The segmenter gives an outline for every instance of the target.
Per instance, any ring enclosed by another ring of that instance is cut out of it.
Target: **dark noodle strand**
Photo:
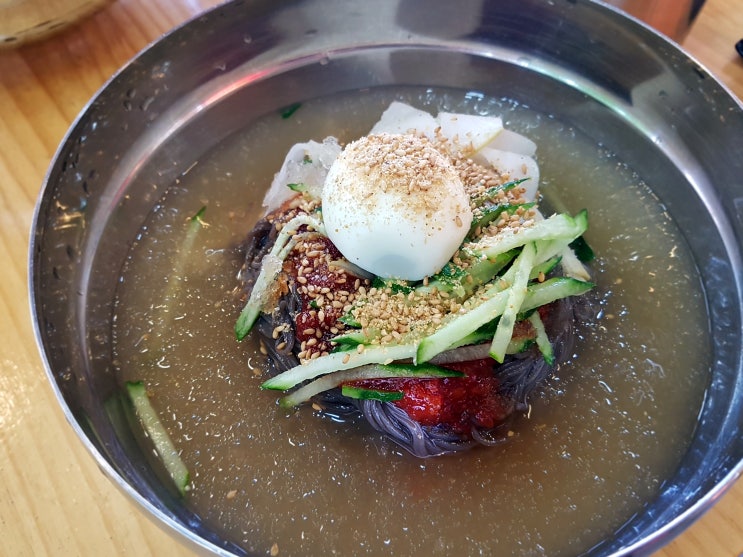
[[[491,447],[503,444],[509,441],[515,419],[516,411],[510,413],[506,420],[494,428],[487,429],[479,428],[473,428],[472,433],[472,439],[481,445]],[[519,404],[515,406],[515,410],[522,412],[526,410],[525,406]]]
[[[424,458],[465,450],[474,446],[475,442],[444,428],[422,426],[417,422],[410,418],[404,410],[394,404],[372,400],[359,401],[362,414],[372,427],[385,434],[392,440],[417,457]]]
[[[295,287],[292,287],[291,292],[280,299],[275,310],[271,315],[261,313],[254,327],[262,339],[263,345],[268,354],[269,371],[273,374],[277,374],[299,364],[294,348],[296,336],[294,330],[294,318],[299,310],[301,301]],[[277,228],[265,218],[257,222],[243,243],[244,255],[244,261],[238,279],[242,281],[245,292],[249,295],[261,270],[263,257],[270,252],[274,245],[278,234]],[[274,339],[274,331],[278,331],[278,337]]]
[[[361,419],[415,456],[425,458],[468,449],[478,444],[472,440],[443,428],[422,426],[411,418],[404,410],[393,404],[372,400],[355,400],[342,395],[340,389],[333,389],[318,395],[313,399],[322,410],[323,415],[335,421],[344,422]]]
[[[536,346],[526,351],[508,358],[504,363],[496,368],[495,372],[501,383],[503,393],[519,403],[525,404],[529,396],[555,369],[544,360]],[[555,361],[555,367],[569,359],[573,350],[574,340],[575,309],[581,303],[580,299],[572,298],[566,298],[554,302],[545,321],[545,326],[552,344]]]
[[[337,388],[316,395],[313,399],[322,410],[322,414],[336,421],[343,422],[354,420],[363,419],[363,416],[359,408],[359,401],[346,397],[341,394],[341,389]]]
[[[296,317],[301,309],[301,300],[295,283],[293,283],[289,293],[280,299],[272,315],[272,320],[275,330],[279,331],[276,341],[277,349],[284,354],[289,355],[299,351],[294,349],[296,340],[295,329]],[[282,345],[284,348],[277,348]]]
[[[262,314],[256,322],[254,328],[260,337],[267,354],[268,371],[271,375],[275,375],[293,367],[300,363],[294,352],[286,352],[286,350],[279,350],[280,341],[273,339],[273,331],[276,325],[271,316]]]
[[[261,270],[263,257],[272,249],[278,235],[278,231],[276,227],[265,218],[259,220],[243,242],[243,247],[245,255],[245,259],[241,269],[238,275],[238,280],[242,282],[245,290],[249,294],[252,290],[254,284]]]

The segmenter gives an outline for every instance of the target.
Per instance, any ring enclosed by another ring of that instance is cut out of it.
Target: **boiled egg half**
[[[401,133],[372,133],[347,145],[330,167],[322,192],[322,211],[327,235],[346,258],[363,269],[381,277],[409,280],[420,280],[437,272],[451,259],[468,232],[473,218],[465,188],[450,159],[437,150],[424,134]]]

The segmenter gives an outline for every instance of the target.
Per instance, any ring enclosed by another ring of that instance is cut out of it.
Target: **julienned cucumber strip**
[[[462,298],[470,297],[475,289],[493,280],[498,272],[504,268],[520,253],[521,249],[514,249],[497,255],[493,258],[480,258],[474,261],[466,271],[460,269],[462,276],[453,271],[443,274],[436,275],[434,279],[425,286],[421,285],[416,287],[415,292],[420,295],[430,292],[434,289],[450,293],[455,296]],[[344,347],[339,348],[342,350],[351,345],[368,344],[375,335],[368,336],[358,330],[342,334],[332,339]],[[540,267],[545,273],[552,269],[559,260],[553,257],[553,260],[541,263]],[[360,327],[359,323],[354,321],[349,313],[340,319],[351,327]],[[507,272],[501,279],[510,280],[510,276]],[[529,277],[537,279],[538,271]]]
[[[595,287],[594,283],[580,280],[568,277],[556,277],[528,287],[527,295],[519,311],[524,313],[557,300],[572,296],[578,296],[587,292]]]
[[[582,280],[590,280],[590,275],[587,270],[569,246],[565,246],[561,253],[562,261],[561,259],[561,264],[564,274],[570,277]]]
[[[552,257],[541,263],[533,267],[528,278],[532,280],[538,279],[542,274],[542,279],[551,272],[561,261],[561,257],[557,256],[556,257]]]
[[[503,315],[510,306],[515,306],[515,316],[560,298],[584,293],[594,286],[590,283],[564,277],[529,286],[524,294],[511,292],[517,290],[524,291],[524,286],[512,289],[518,265],[514,263],[503,275],[492,280],[477,296],[466,301],[465,306],[469,306],[465,313],[454,316],[437,331],[421,341],[417,340],[403,344],[382,346],[359,344],[357,350],[336,352],[301,364],[264,382],[261,388],[285,391],[299,384],[325,374],[352,369],[371,364],[380,364],[409,359],[419,364],[446,350],[485,324]],[[486,273],[510,260],[519,250],[523,256],[525,245],[530,244],[530,260],[523,274],[529,279],[532,269],[544,264],[550,269],[557,257],[565,258],[568,243],[583,233],[587,226],[587,213],[583,211],[574,217],[564,214],[554,215],[516,233],[509,233],[497,241],[468,243],[462,247],[462,254],[475,259],[473,267],[477,269],[477,262],[487,259],[495,263]],[[242,318],[251,305],[250,300],[236,326],[246,335],[260,309],[260,304],[254,304],[250,322],[247,326]],[[284,255],[290,238],[280,236],[272,251]],[[505,350],[511,335],[500,333],[494,354],[502,359],[501,340],[506,337]],[[304,219],[319,232],[323,224],[304,214]],[[360,340],[349,336],[348,341],[352,344]],[[282,235],[287,231],[288,223],[282,231]],[[289,221],[294,224],[298,217]],[[516,303],[523,296],[522,303]],[[506,323],[503,330],[510,325]]]
[[[527,243],[514,263],[515,273],[512,285],[508,292],[508,297],[505,308],[500,318],[493,337],[489,355],[499,363],[503,363],[508,345],[511,339],[516,319],[527,292],[527,285],[536,254],[534,243]]]
[[[437,354],[447,349],[461,338],[501,315],[505,308],[508,298],[508,289],[496,294],[488,300],[450,322],[418,345],[414,343],[388,346],[367,346],[360,352],[342,352],[329,354],[293,368],[268,380],[261,387],[265,389],[287,390],[302,382],[324,375],[320,379],[301,388],[282,400],[282,406],[295,406],[317,394],[348,381],[382,377],[377,369],[371,373],[363,371],[368,364],[379,364],[417,357],[417,366],[406,366],[420,371],[427,369],[422,364]],[[528,287],[520,311],[525,312],[559,299],[582,294],[593,288],[594,284],[570,278],[558,277]],[[373,367],[383,367],[396,370],[396,377],[401,377],[400,370],[405,364]]]
[[[462,338],[477,330],[481,326],[501,315],[505,309],[508,298],[508,290],[503,290],[467,312],[451,320],[430,336],[421,341],[416,352],[416,362],[419,364],[448,349]],[[564,277],[558,277],[528,286],[526,295],[519,311],[523,313],[562,298],[580,295],[595,287],[592,283]]]
[[[582,263],[588,263],[594,260],[595,255],[591,247],[586,240],[584,236],[580,236],[569,245],[571,249]]]
[[[431,335],[423,339],[418,346],[416,354],[416,363],[427,362],[434,356],[448,349],[455,344],[462,338],[472,333],[485,324],[502,315],[508,301],[508,290],[503,290],[464,314],[458,316],[447,323]]]
[[[367,342],[369,339],[361,330],[355,329],[340,335],[333,337],[333,341],[338,345],[343,347],[343,349],[348,349]]]
[[[471,283],[469,279],[464,282],[467,290],[467,294],[470,296],[476,287],[485,284],[490,281],[518,255],[519,250],[515,249],[497,255],[493,258],[484,258],[473,262],[468,270],[471,277]]]
[[[501,253],[524,245],[529,242],[562,239],[567,240],[566,244],[584,233],[588,226],[587,213],[584,209],[574,217],[567,214],[556,214],[546,219],[538,221],[530,227],[521,229],[517,232],[506,232],[493,236],[485,237],[478,241],[467,244],[463,247],[468,250],[479,251],[487,257],[494,257]]]
[[[411,377],[422,378],[460,377],[464,374],[460,372],[429,364],[417,366],[410,364],[394,364],[390,365],[368,365],[357,368],[328,374],[298,389],[280,401],[281,407],[292,407],[307,401],[312,397],[320,393],[337,387],[347,382],[369,379]]]
[[[496,326],[491,327],[487,324],[476,331],[464,337],[456,342],[446,350],[452,350],[464,346],[471,346],[480,345],[485,349],[482,358],[486,357],[490,348],[489,343],[491,344]],[[506,350],[506,354],[516,354],[524,351],[535,342],[535,331],[528,331],[530,332],[514,334],[511,338]],[[488,343],[487,348],[484,343]],[[442,363],[437,361],[435,363]]]
[[[416,352],[416,362],[418,363],[430,360],[433,356],[458,344],[460,340],[474,332],[483,325],[492,321],[501,315],[505,309],[508,301],[509,290],[516,272],[516,265],[512,265],[505,273],[491,284],[487,286],[485,292],[478,294],[478,298],[475,302],[471,297],[466,303],[468,307],[466,313],[455,316],[434,333],[421,341]],[[451,325],[457,323],[456,327]]]
[[[555,359],[552,345],[548,337],[542,320],[538,311],[534,311],[528,318],[528,320],[532,325],[536,332],[536,343],[546,363],[550,366],[554,365]]]
[[[140,382],[126,382],[126,389],[134,407],[135,412],[147,434],[152,441],[156,451],[181,495],[187,491],[190,480],[189,472],[157,414],[151,404],[144,383]]]
[[[534,227],[523,230],[517,234],[508,234],[509,242],[513,243],[512,249],[496,250],[491,247],[484,251],[475,243],[467,244],[462,251],[473,260],[466,272],[457,267],[450,270],[445,269],[425,286],[418,286],[415,290],[419,294],[431,291],[435,288],[439,290],[449,292],[461,298],[471,295],[475,288],[490,281],[520,253],[522,245],[536,240],[538,248],[536,264],[530,278],[536,278],[540,271],[546,273],[552,270],[561,260],[562,254],[568,250],[567,245],[577,235],[581,235],[587,226],[587,214],[584,210],[575,217],[567,215],[557,215],[538,222]],[[582,276],[576,278],[589,279],[585,271]],[[360,326],[357,322],[351,326]]]
[[[270,252],[264,257],[261,270],[252,289],[251,294],[235,325],[235,332],[237,339],[241,340],[247,336],[261,311],[267,295],[281,267],[281,263],[290,250],[286,249],[291,242],[293,237],[301,226],[311,226],[315,231],[324,234],[324,227],[321,221],[309,215],[301,214],[293,218],[285,224],[277,238]]]
[[[205,214],[207,207],[203,205],[190,219],[191,224],[189,227],[189,232],[196,232],[202,228],[203,226],[207,226],[203,218]]]
[[[339,352],[320,357],[294,367],[268,380],[261,385],[262,389],[287,390],[303,382],[321,375],[341,370],[348,370],[370,364],[383,364],[415,357],[417,344],[411,344],[376,346],[364,346],[364,350],[349,352]]]

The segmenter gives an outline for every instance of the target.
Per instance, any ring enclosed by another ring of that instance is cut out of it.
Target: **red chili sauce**
[[[469,434],[474,427],[488,429],[496,426],[507,418],[511,411],[511,405],[499,393],[499,383],[493,373],[494,360],[489,359],[447,364],[445,367],[466,373],[463,377],[428,379],[397,378],[364,380],[353,382],[354,386],[386,392],[403,392],[403,398],[392,403],[400,407],[414,420],[424,426],[446,425],[459,434]]]

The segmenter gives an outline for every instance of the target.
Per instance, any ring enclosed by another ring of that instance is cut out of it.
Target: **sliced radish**
[[[397,134],[404,134],[413,131],[422,133],[430,139],[434,139],[435,131],[439,125],[435,118],[427,112],[398,101],[393,101],[371,130],[370,134],[388,133]]]
[[[442,112],[436,117],[441,129],[441,134],[448,139],[464,153],[469,156],[475,153],[495,139],[503,130],[502,118],[496,117],[459,114]]]
[[[528,156],[516,153],[486,147],[480,150],[473,159],[477,162],[490,165],[503,173],[508,173],[510,180],[515,180],[529,178],[520,185],[526,189],[525,198],[529,201],[534,200],[536,195],[539,184],[539,168],[535,160]]]

